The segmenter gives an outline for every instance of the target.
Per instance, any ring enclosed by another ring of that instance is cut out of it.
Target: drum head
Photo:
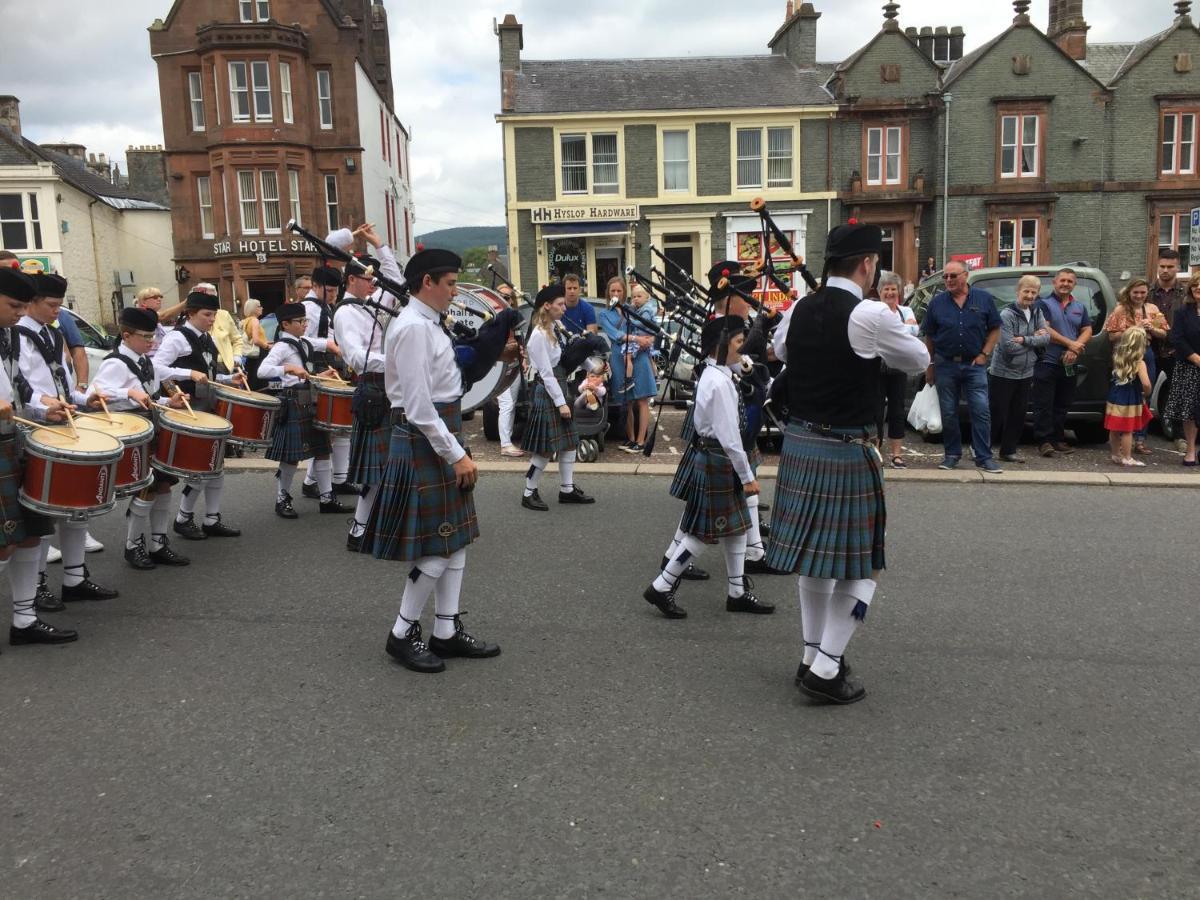
[[[190,413],[186,410],[167,409],[161,413],[162,420],[177,430],[196,431],[229,432],[232,427],[229,421],[222,417],[211,413],[200,411]]]
[[[503,298],[495,292],[481,286],[459,283],[454,300],[478,314],[470,313],[452,305],[447,312],[451,317],[477,330],[489,316],[509,307]]]
[[[139,437],[153,431],[153,424],[144,417],[131,413],[114,412],[110,414],[112,421],[109,421],[102,416],[81,416],[75,421],[78,427],[101,432],[112,435],[118,439]]]
[[[314,392],[334,395],[345,396],[353,395],[355,391],[355,385],[338,381],[333,379],[319,379],[313,378],[310,383]]]
[[[498,362],[478,381],[465,393],[462,399],[462,412],[468,413],[479,409],[490,400],[509,387],[516,378],[520,371],[520,363],[508,363]]]
[[[63,451],[73,451],[85,454],[109,454],[115,451],[123,453],[123,446],[119,440],[111,435],[98,431],[80,428],[76,437],[69,428],[37,428],[26,436],[27,443],[49,449]]]
[[[278,398],[261,392],[249,391],[223,384],[212,384],[213,390],[217,398],[261,407],[279,407],[282,403]]]

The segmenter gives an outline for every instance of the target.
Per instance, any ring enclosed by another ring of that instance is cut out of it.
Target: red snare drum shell
[[[224,418],[197,410],[194,421],[185,411],[169,410],[161,413],[160,426],[152,463],[163,470],[180,477],[201,479],[216,477],[223,470],[224,456],[224,445],[231,432],[231,424]]]
[[[111,508],[114,502],[115,470],[122,452],[122,445],[116,438],[97,432],[80,430],[77,440],[66,429],[43,428],[34,430],[27,438],[25,447],[26,465],[20,494],[27,506],[45,514],[67,516],[72,514],[104,512]],[[77,459],[67,458],[76,448],[82,455]]]

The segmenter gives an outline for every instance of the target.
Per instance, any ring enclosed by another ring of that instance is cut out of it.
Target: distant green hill
[[[417,241],[427,246],[451,250],[461,255],[465,250],[476,247],[498,246],[502,256],[506,255],[506,228],[502,226],[471,226],[444,229],[417,236]]]

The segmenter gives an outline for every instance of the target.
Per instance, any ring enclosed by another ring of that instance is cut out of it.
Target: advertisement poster
[[[761,264],[763,257],[761,232],[737,232],[736,237],[737,260],[743,267],[754,264]],[[753,293],[756,299],[772,309],[789,307],[793,298],[763,277]],[[776,240],[772,237],[769,249],[773,262],[782,270],[789,266],[791,261],[787,254],[782,251]],[[795,289],[799,275],[795,273],[780,276],[783,281]],[[788,240],[794,244],[797,238],[795,231],[788,230],[784,232]]]
[[[984,257],[983,253],[968,253],[966,254],[953,254],[949,257],[951,261],[957,261],[963,263],[969,271],[984,267]]]

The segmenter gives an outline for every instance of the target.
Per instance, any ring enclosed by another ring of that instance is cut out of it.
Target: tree
[[[487,247],[472,247],[465,250],[462,255],[464,272],[478,273],[487,262]]]

